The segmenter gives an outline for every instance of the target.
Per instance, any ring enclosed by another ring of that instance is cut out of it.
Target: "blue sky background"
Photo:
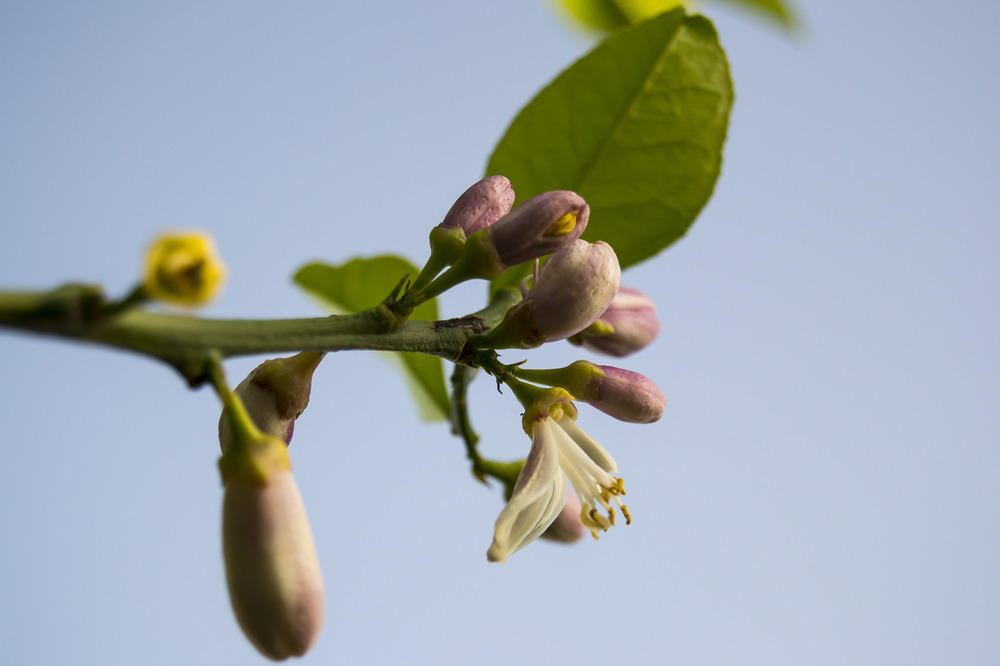
[[[442,424],[421,424],[403,383],[388,364],[368,353],[333,354],[317,371],[311,405],[298,424],[291,452],[320,553],[327,591],[327,621],[307,663],[616,663],[705,665],[996,664],[1000,659],[1000,388],[997,178],[1000,54],[995,35],[1000,7],[984,0],[954,5],[802,0],[805,29],[793,39],[724,5],[705,3],[730,57],[737,98],[717,192],[686,238],[623,279],[656,298],[664,325],[659,343],[622,364],[656,379],[669,399],[665,419],[651,427],[623,424],[582,408],[580,422],[615,455],[626,481],[634,524],[572,547],[536,543],[501,566],[485,563],[501,495],[472,481],[460,444]],[[542,2],[477,3],[450,1],[427,3],[0,2],[0,286],[42,289],[69,280],[99,281],[114,295],[131,288],[149,239],[165,228],[203,228],[214,233],[231,273],[224,295],[205,314],[222,317],[311,316],[319,312],[289,281],[299,264],[393,251],[421,263],[428,231],[481,171],[493,146],[520,105],[590,46]],[[216,397],[188,390],[167,367],[123,354],[0,331],[0,440],[0,664],[244,664],[265,662],[243,638],[229,608],[221,559]],[[513,398],[479,381],[472,411],[486,454],[523,457],[528,447]],[[482,304],[481,285],[468,285],[444,297],[444,314],[459,316]],[[535,366],[558,366],[581,356],[566,344],[528,354]],[[234,384],[261,360],[249,357],[228,364]]]

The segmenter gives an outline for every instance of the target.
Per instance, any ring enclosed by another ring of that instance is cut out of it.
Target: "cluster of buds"
[[[290,358],[268,360],[257,368],[236,389],[226,402],[219,424],[220,443],[223,453],[219,463],[224,489],[222,525],[224,561],[230,598],[237,621],[252,644],[265,656],[276,661],[305,654],[317,638],[324,617],[324,595],[320,568],[303,501],[292,473],[288,449],[295,421],[308,402],[312,375],[323,354],[305,352]]]
[[[410,289],[430,297],[468,279],[496,279],[512,266],[549,257],[540,270],[536,268],[531,288],[521,282],[522,299],[490,333],[491,348],[535,348],[546,342],[567,339],[592,351],[622,357],[642,349],[654,339],[660,330],[653,301],[636,289],[620,285],[621,269],[613,248],[601,241],[590,243],[580,239],[589,221],[590,209],[582,197],[571,191],[551,191],[535,196],[511,211],[515,193],[508,178],[490,175],[465,191],[430,234],[431,257]]]
[[[502,176],[491,176],[473,185],[457,200],[443,220],[430,234],[431,256],[411,286],[411,292],[420,294],[423,299],[435,296],[461,282],[472,279],[496,279],[510,267],[547,256],[574,243],[585,230],[589,217],[589,206],[578,194],[568,191],[551,191],[535,196],[511,211],[515,195],[510,182]],[[444,267],[450,268],[438,275]]]
[[[556,191],[537,195],[508,214],[514,194],[508,180],[495,175],[476,184],[460,197],[442,223],[431,233],[432,263],[446,254],[451,268],[431,283],[428,290],[437,293],[459,281],[471,278],[495,279],[511,266],[536,260],[534,274],[521,282],[521,300],[507,311],[500,323],[472,342],[481,349],[534,348],[549,342],[567,339],[592,351],[622,357],[641,350],[655,338],[660,328],[652,301],[638,290],[620,286],[621,268],[613,249],[603,241],[589,242],[580,239],[591,213],[585,201],[574,192]],[[524,429],[531,439],[531,448],[517,479],[507,487],[508,503],[497,521],[488,560],[500,562],[538,537],[572,543],[589,530],[594,537],[613,526],[618,512],[630,523],[630,513],[621,501],[625,488],[611,456],[576,424],[578,412],[573,401],[584,402],[617,419],[632,423],[653,423],[662,416],[667,401],[655,383],[637,372],[580,360],[565,368],[540,370],[508,365],[500,375],[525,407]],[[422,289],[433,276],[423,275],[416,286]],[[538,260],[549,256],[540,268]],[[442,265],[434,265],[435,276]]]

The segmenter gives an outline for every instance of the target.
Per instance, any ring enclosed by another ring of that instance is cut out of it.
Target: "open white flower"
[[[627,507],[619,499],[625,493],[622,479],[611,475],[618,472],[615,462],[603,447],[575,424],[576,410],[571,403],[567,402],[542,409],[542,414],[531,422],[532,447],[509,501],[497,520],[493,542],[487,554],[489,562],[504,562],[512,554],[532,542],[556,519],[564,504],[567,477],[581,503],[580,520],[596,539],[598,530],[606,531],[615,524],[616,511],[610,503],[613,499],[629,524],[631,520]]]

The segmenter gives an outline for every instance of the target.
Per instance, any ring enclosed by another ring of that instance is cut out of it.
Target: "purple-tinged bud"
[[[584,402],[617,419],[633,423],[651,423],[660,419],[665,408],[666,400],[662,392],[654,382],[639,373],[611,366],[598,365],[582,359],[562,368],[544,369],[517,368],[516,374],[519,379],[563,388],[571,394],[573,399]]]
[[[542,267],[532,288],[524,293],[524,299],[508,311],[503,321],[488,334],[495,348],[519,347],[525,349],[537,347],[546,342],[567,338],[589,326],[605,311],[618,289],[620,280],[620,268],[616,255],[610,246],[601,241],[591,244],[579,239],[555,253]]]
[[[617,357],[623,357],[641,350],[655,339],[660,329],[660,324],[657,318],[655,305],[649,297],[637,289],[621,286],[618,292],[605,313],[592,325],[571,338],[570,342],[581,345],[588,350]]]
[[[666,405],[666,399],[659,387],[650,379],[636,372],[611,366],[598,366],[605,375],[588,397],[579,397],[580,400],[588,402],[597,409],[621,421],[644,424],[655,422],[661,418]]]
[[[571,244],[583,233],[589,218],[589,207],[581,196],[569,191],[549,191],[529,199],[488,229],[487,233],[501,263],[508,267],[545,256]]]
[[[572,543],[578,541],[587,531],[580,519],[581,505],[574,491],[570,490],[567,493],[565,505],[556,518],[540,536],[541,538],[562,543]]]
[[[325,354],[319,352],[303,352],[291,357],[266,360],[249,374],[233,391],[241,399],[254,423],[261,432],[290,444],[293,433],[295,421],[308,405],[313,373]],[[219,421],[219,434],[221,450],[226,453],[233,435],[225,408]]]
[[[439,226],[446,228],[460,227],[466,236],[492,225],[509,212],[514,202],[515,194],[510,182],[506,177],[496,175],[488,177],[478,182],[465,191],[455,202]]]
[[[222,519],[223,551],[230,600],[239,625],[253,645],[266,657],[277,661],[305,654],[318,636],[324,618],[324,593],[319,563],[302,499],[289,466],[285,444],[278,439],[262,435],[252,444],[244,444],[225,453],[220,463],[225,488]]]

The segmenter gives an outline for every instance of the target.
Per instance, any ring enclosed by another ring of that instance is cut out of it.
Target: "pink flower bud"
[[[577,541],[587,532],[580,519],[581,504],[574,491],[568,490],[566,497],[566,502],[559,514],[544,532],[540,536],[544,539],[564,543],[572,543]]]
[[[487,231],[501,263],[506,266],[512,266],[548,255],[576,241],[584,231],[589,217],[589,207],[579,195],[569,191],[549,191],[534,197],[517,207],[514,211],[502,218]]]
[[[292,357],[267,360],[252,371],[235,389],[234,393],[239,396],[254,423],[261,432],[290,444],[293,433],[295,421],[307,406],[311,389],[312,374],[325,354],[317,352],[303,352]],[[228,448],[232,435],[226,411],[224,409],[219,424],[220,445],[224,454]]]
[[[514,202],[515,194],[510,182],[505,176],[490,176],[478,182],[465,191],[455,202],[439,226],[446,228],[459,227],[468,236],[476,231],[489,227],[509,212]]]
[[[518,368],[516,372],[519,379],[560,387],[571,394],[573,399],[585,402],[619,420],[635,423],[651,423],[661,418],[666,402],[662,392],[654,382],[639,373],[611,366],[598,365],[586,360],[579,360],[563,368],[549,369]]]
[[[581,239],[555,252],[542,268],[534,285],[525,293],[522,301],[510,309],[501,323],[488,334],[492,339],[495,348],[518,347],[527,349],[539,346],[545,342],[564,339],[591,325],[606,308],[617,291],[620,280],[620,268],[616,255],[610,246],[601,241],[591,244]]]
[[[639,373],[611,366],[598,366],[605,375],[599,382],[594,382],[588,396],[577,396],[582,400],[588,402],[597,409],[619,420],[634,423],[651,423],[660,419],[665,408],[666,400],[662,392],[654,382]]]
[[[621,286],[617,294],[607,309],[594,324],[573,337],[572,342],[579,344],[589,350],[617,357],[623,357],[638,351],[646,346],[656,338],[660,329],[660,324],[657,318],[655,305],[649,297],[637,289]]]

